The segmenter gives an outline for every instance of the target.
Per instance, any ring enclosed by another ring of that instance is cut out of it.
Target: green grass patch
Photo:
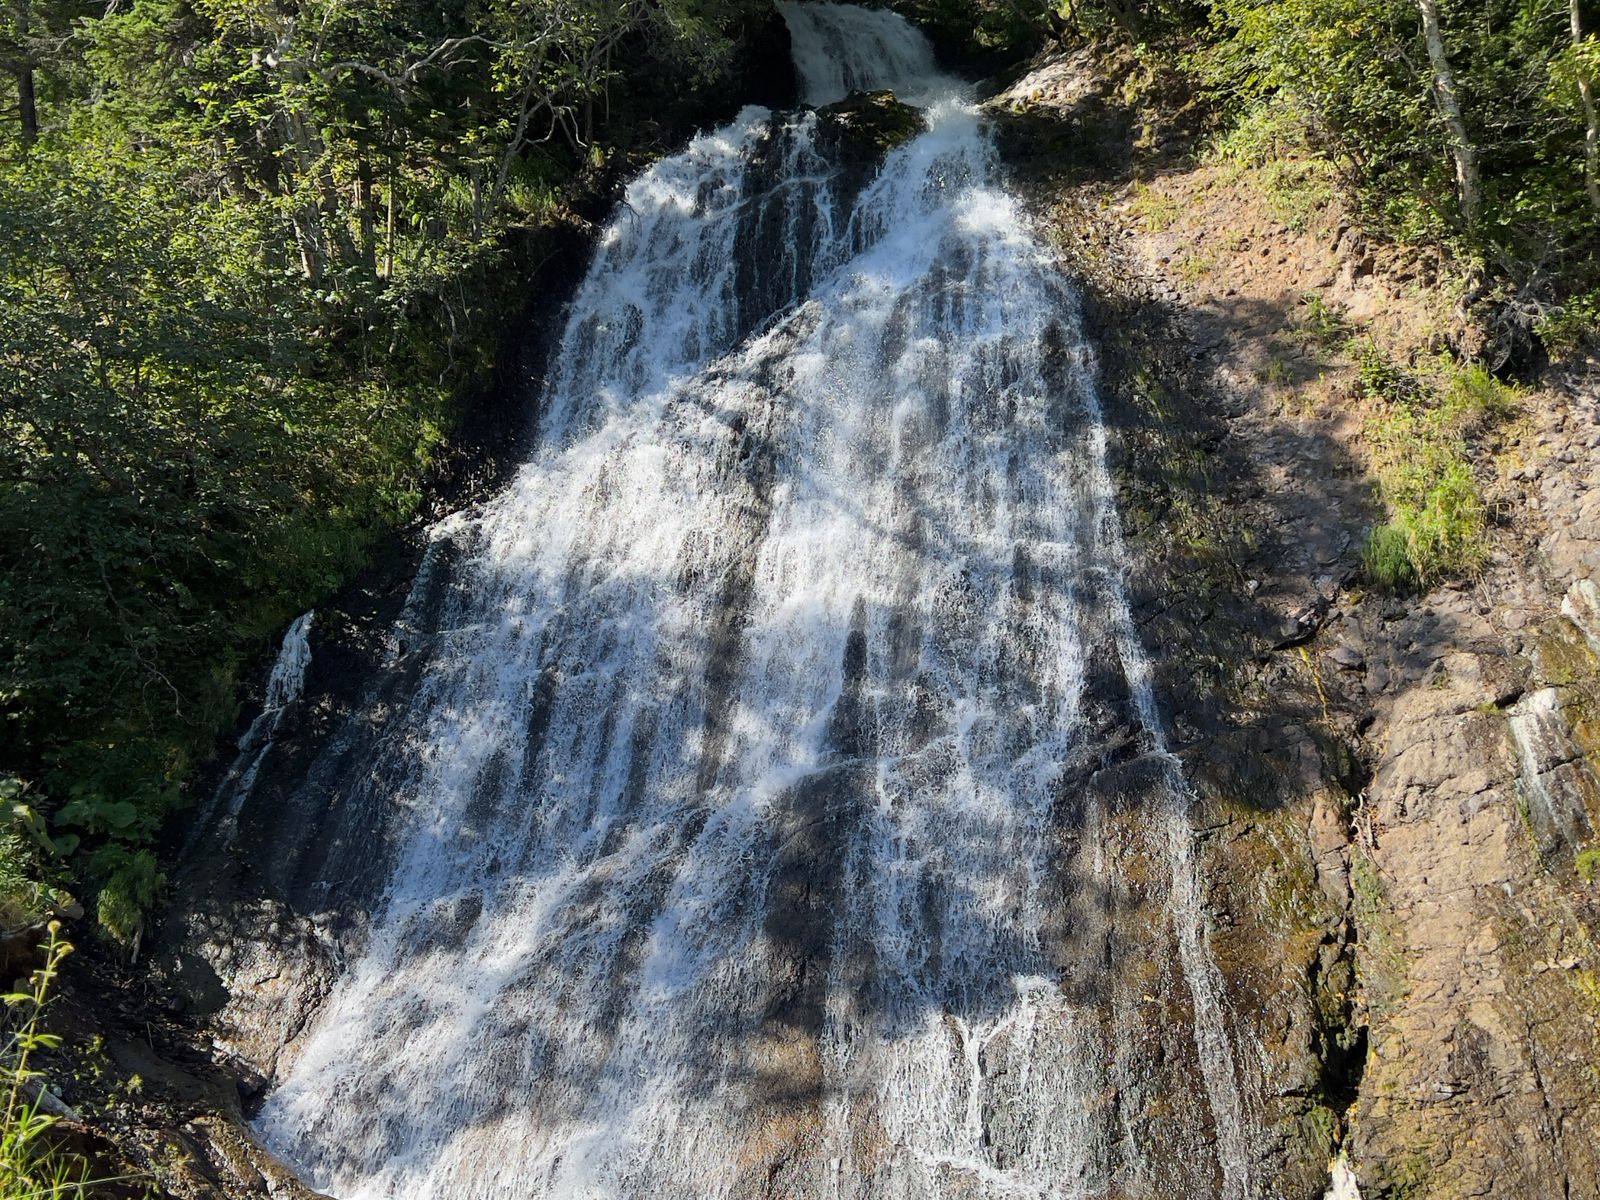
[[[1192,283],[1210,274],[1216,268],[1217,256],[1212,252],[1198,252],[1185,257],[1179,265],[1179,276],[1184,282]]]
[[[1142,182],[1136,182],[1133,187],[1130,211],[1146,228],[1154,232],[1163,232],[1169,229],[1176,223],[1181,210],[1175,199],[1155,190]]]
[[[1382,406],[1366,425],[1378,488],[1388,519],[1370,534],[1363,558],[1367,573],[1374,584],[1396,592],[1428,587],[1445,578],[1479,571],[1488,558],[1487,509],[1473,468],[1472,439],[1517,411],[1517,393],[1477,365],[1444,364],[1437,384],[1388,360],[1370,343],[1362,348],[1358,368],[1358,387]]]
[[[1296,233],[1307,228],[1312,218],[1331,204],[1335,195],[1334,175],[1332,165],[1323,160],[1310,158],[1291,158],[1272,161],[1259,168],[1255,177],[1273,217]]]
[[[1592,883],[1600,873],[1600,846],[1592,846],[1579,852],[1575,857],[1575,865],[1578,876],[1586,883]]]
[[[1329,352],[1347,344],[1353,333],[1353,327],[1341,312],[1313,291],[1302,296],[1294,328],[1294,337],[1304,345],[1320,352]]]
[[[1306,116],[1298,104],[1269,101],[1252,106],[1213,144],[1207,159],[1212,165],[1222,167],[1231,180],[1247,176],[1261,194],[1272,217],[1296,232],[1304,230],[1314,215],[1331,205],[1337,192],[1335,168],[1331,162],[1314,154],[1307,145]]]

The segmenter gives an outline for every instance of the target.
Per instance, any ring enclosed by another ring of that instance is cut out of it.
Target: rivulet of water
[[[300,697],[311,658],[309,636],[315,612],[308,611],[295,619],[286,630],[267,678],[260,711],[237,743],[235,759],[212,798],[203,820],[196,825],[196,833],[207,826],[233,822],[250,795],[261,767],[284,716]]]
[[[1250,1135],[1221,980],[1208,948],[1184,777],[1166,744],[1145,657],[1129,614],[1105,426],[1073,290],[1004,187],[985,124],[902,18],[852,6],[783,4],[808,102],[823,105],[858,87],[891,88],[923,108],[927,130],[894,149],[866,186],[844,186],[821,135],[830,114],[747,111],[634,182],[573,305],[541,405],[536,450],[501,497],[441,527],[395,648],[418,665],[415,685],[355,793],[395,832],[380,905],[304,1035],[285,1051],[259,1126],[272,1145],[340,1200],[532,1198],[1251,1196]],[[1181,990],[1190,1030],[1152,1032],[1147,988]],[[1112,830],[1133,829],[1149,878],[1130,885]],[[1153,1035],[1172,1048],[1159,1068],[1140,1062],[1138,1045]],[[1134,891],[1155,898],[1155,915],[1125,917]]]
[[[1557,857],[1569,854],[1592,839],[1594,831],[1588,815],[1590,798],[1600,793],[1600,780],[1576,742],[1563,708],[1560,689],[1548,686],[1522,697],[1510,711],[1508,724],[1520,767],[1518,783],[1530,827],[1542,855]]]

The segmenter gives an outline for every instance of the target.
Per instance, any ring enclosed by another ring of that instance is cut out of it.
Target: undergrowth
[[[1213,143],[1208,158],[1214,164],[1223,168],[1231,179],[1247,178],[1261,194],[1271,217],[1295,232],[1303,231],[1316,214],[1329,206],[1337,196],[1334,165],[1310,152],[1307,144],[1304,117],[1296,109],[1269,103],[1252,110]]]
[[[1579,852],[1575,858],[1575,868],[1580,879],[1586,883],[1594,882],[1600,875],[1600,846],[1591,846]]]
[[[51,837],[44,817],[33,807],[26,782],[0,773],[0,928],[16,929],[40,922],[48,915],[77,911],[76,900],[58,884],[62,873],[59,862],[63,850],[61,837]]]
[[[1358,349],[1358,389],[1380,405],[1365,430],[1373,452],[1373,469],[1388,520],[1373,530],[1363,556],[1368,575],[1379,587],[1398,592],[1424,588],[1453,575],[1476,573],[1488,558],[1488,511],[1473,469],[1472,444],[1480,435],[1516,412],[1518,394],[1479,365],[1443,361],[1434,380],[1389,361],[1370,341]]]
[[[11,1200],[87,1200],[94,1185],[103,1181],[91,1180],[88,1164],[52,1136],[59,1119],[45,1108],[44,1078],[33,1065],[37,1052],[59,1047],[59,1036],[43,1030],[42,1017],[61,964],[73,947],[61,939],[59,922],[49,924],[43,965],[33,972],[24,990],[0,995],[6,1007],[9,1034],[0,1064],[0,1087],[4,1094],[4,1109],[0,1113],[0,1197]]]
[[[1586,293],[1570,297],[1562,304],[1549,308],[1539,319],[1534,330],[1554,356],[1563,357],[1576,354],[1587,344],[1600,346],[1600,287]]]

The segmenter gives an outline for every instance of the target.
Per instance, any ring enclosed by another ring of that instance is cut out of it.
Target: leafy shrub
[[[1420,389],[1414,375],[1392,362],[1370,338],[1353,345],[1357,356],[1357,381],[1360,392],[1367,397],[1395,404],[1407,404],[1419,397]]]
[[[1387,360],[1370,342],[1363,350],[1358,367],[1358,386],[1366,396],[1380,401],[1384,408],[1368,422],[1367,435],[1373,450],[1378,489],[1389,520],[1372,534],[1364,555],[1367,572],[1375,584],[1396,591],[1429,586],[1447,575],[1479,571],[1487,557],[1487,510],[1473,470],[1469,439],[1515,412],[1517,394],[1478,365],[1446,369],[1441,394],[1435,394],[1417,375]]]
[[[1215,161],[1222,161],[1245,167],[1261,167],[1273,162],[1305,153],[1307,141],[1307,121],[1303,107],[1291,96],[1279,93],[1250,105],[1230,128],[1213,143],[1210,157]],[[1196,65],[1204,72],[1206,64],[1198,61]]]
[[[1575,354],[1585,346],[1600,343],[1600,288],[1585,294],[1572,297],[1560,306],[1553,307],[1540,318],[1535,327],[1535,331],[1551,354],[1559,358]]]
[[[1516,388],[1499,380],[1479,362],[1458,367],[1446,358],[1444,395],[1441,405],[1441,421],[1470,436],[1512,417],[1518,409],[1518,392]]]
[[[26,781],[0,773],[0,928],[19,928],[41,921],[45,915],[75,908],[73,897],[55,884],[61,858],[75,849],[76,839],[72,834],[51,836],[44,818],[30,803]]]
[[[153,853],[147,849],[135,850],[121,844],[113,843],[99,849],[91,858],[92,874],[102,881],[96,903],[96,913],[101,924],[112,936],[125,945],[136,947],[142,934],[144,914],[154,905],[166,882]]]
[[[60,1037],[42,1030],[42,1015],[61,964],[73,947],[61,940],[59,923],[50,923],[44,965],[32,974],[26,989],[0,996],[7,1009],[9,1037],[0,1060],[0,1089],[4,1096],[0,1119],[0,1195],[10,1200],[83,1200],[91,1195],[88,1165],[53,1142],[49,1136],[58,1119],[43,1107],[43,1075],[32,1065],[36,1052],[59,1047]]]

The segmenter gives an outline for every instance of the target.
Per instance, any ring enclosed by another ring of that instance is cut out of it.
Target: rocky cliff
[[[1121,415],[1124,504],[1142,553],[1142,630],[1163,655],[1165,695],[1208,812],[1203,833],[1217,948],[1239,1013],[1260,1012],[1259,1085],[1268,1140],[1259,1153],[1274,1196],[1319,1197],[1328,1180],[1305,1163],[1345,1155],[1367,1198],[1600,1196],[1600,869],[1600,727],[1594,720],[1600,689],[1600,362],[1570,361],[1528,378],[1504,420],[1468,439],[1471,469],[1490,513],[1480,564],[1423,588],[1389,593],[1373,586],[1361,552],[1382,514],[1374,472],[1374,424],[1358,379],[1364,351],[1427,370],[1440,349],[1472,344],[1471,322],[1456,310],[1447,264],[1369,238],[1304,163],[1245,168],[1205,151],[1200,110],[1179,87],[1115,51],[1044,59],[991,102],[1018,175],[1086,281],[1108,388]]]

